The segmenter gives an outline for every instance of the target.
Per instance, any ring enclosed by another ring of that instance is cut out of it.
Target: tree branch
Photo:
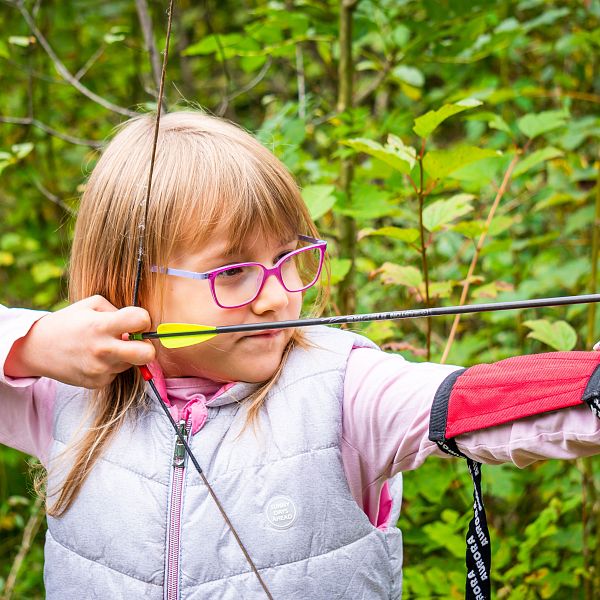
[[[58,57],[42,33],[37,27],[32,16],[26,9],[22,0],[15,2],[7,2],[17,8],[27,23],[31,31],[55,66],[60,75],[69,83],[82,94],[98,104],[111,111],[128,117],[137,116],[136,112],[119,106],[100,96],[85,86],[72,75]]]
[[[150,17],[146,0],[135,0],[136,8],[146,47],[148,51],[150,60],[153,77],[156,91],[160,84],[160,64],[158,51],[155,42],[153,34],[151,17]],[[166,103],[163,99],[163,112],[167,111]]]
[[[74,76],[76,80],[80,81],[82,78],[92,66],[101,56],[105,50],[105,46],[103,43],[88,59],[84,64],[77,72]]]
[[[272,63],[271,57],[268,57],[261,69],[259,73],[247,84],[238,90],[234,93],[230,94],[227,98],[228,102],[245,93],[249,91],[257,85],[264,78],[270,67]]]
[[[73,216],[77,216],[77,211],[72,208],[67,204],[58,196],[54,194],[35,179],[32,179],[33,183],[37,190],[45,197],[49,200],[57,205],[61,208],[66,212]]]
[[[377,76],[371,82],[367,88],[366,88],[356,97],[355,102],[356,105],[360,105],[369,96],[381,85],[389,73],[394,63],[394,58],[385,61],[383,68],[378,72]]]
[[[9,600],[11,599],[19,571],[30,549],[34,538],[44,518],[45,513],[42,509],[42,505],[43,501],[41,497],[37,497],[33,506],[31,514],[24,529],[21,545],[13,563],[9,574],[7,578],[2,598],[2,600]]]
[[[97,141],[80,138],[57,131],[57,130],[34,118],[24,118],[5,116],[0,115],[0,123],[23,125],[32,126],[37,128],[52,136],[73,144],[86,146],[97,149],[101,147],[102,143]]]
[[[477,243],[475,251],[466,276],[464,282],[459,303],[461,307],[466,301],[472,279],[479,257],[487,236],[490,226],[500,202],[507,189],[514,169],[520,159],[521,155],[517,152],[511,161],[506,171],[491,208],[489,212],[482,232]],[[451,329],[440,363],[444,364],[454,341],[460,320],[460,314],[455,316]],[[524,147],[523,154],[527,151],[531,140],[530,139]]]

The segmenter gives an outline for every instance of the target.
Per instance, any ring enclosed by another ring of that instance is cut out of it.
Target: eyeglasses
[[[313,286],[319,278],[322,268],[327,242],[307,236],[299,235],[298,240],[299,244],[309,244],[286,253],[270,269],[260,263],[252,262],[236,263],[201,273],[165,267],[152,266],[150,270],[153,272],[198,280],[208,279],[213,299],[220,308],[238,308],[253,302],[259,295],[268,277],[274,275],[287,292],[301,292]]]

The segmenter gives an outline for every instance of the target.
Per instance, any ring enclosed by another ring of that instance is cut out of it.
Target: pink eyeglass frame
[[[196,280],[209,280],[211,294],[215,302],[220,308],[229,309],[239,308],[255,301],[261,292],[268,278],[273,274],[285,290],[291,293],[304,291],[314,285],[318,280],[322,270],[327,243],[326,241],[308,236],[299,235],[297,240],[307,242],[311,245],[290,252],[277,261],[273,267],[269,268],[260,263],[252,262],[235,263],[205,272],[196,272],[177,269],[166,267],[151,266],[149,271],[153,272]],[[237,267],[247,267],[249,266],[257,266],[262,268],[263,272],[262,282],[253,298],[241,304],[232,306],[223,306],[216,297],[214,281],[219,274]],[[281,265],[291,257],[310,249],[318,249],[320,253],[319,264],[314,280],[309,284],[298,290],[289,290],[284,283],[281,271]]]

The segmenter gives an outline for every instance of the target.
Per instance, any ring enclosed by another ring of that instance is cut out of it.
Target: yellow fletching
[[[158,338],[165,348],[181,348],[201,343],[210,339],[216,335],[214,332],[201,335],[181,335],[162,337]],[[157,332],[161,337],[165,334],[196,332],[208,331],[215,330],[214,326],[201,325],[184,323],[162,323],[157,328]]]

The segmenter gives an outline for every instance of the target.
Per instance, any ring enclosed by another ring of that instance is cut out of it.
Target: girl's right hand
[[[82,300],[56,312],[46,315],[36,322],[25,336],[14,343],[5,362],[5,374],[14,377],[47,377],[69,384],[89,388],[100,388],[110,383],[119,374],[134,365],[144,365],[155,359],[155,349],[151,342],[143,341],[129,341],[126,333],[150,330],[151,320],[148,311],[139,307],[129,307],[118,309],[102,296],[97,295]]]

